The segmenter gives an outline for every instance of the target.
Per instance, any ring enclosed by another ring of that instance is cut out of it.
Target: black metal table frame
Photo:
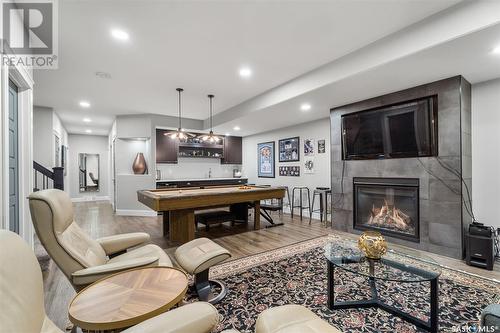
[[[398,269],[424,277],[426,280],[421,282],[430,282],[430,320],[427,322],[413,316],[383,302],[379,299],[376,284],[376,278],[369,276],[369,280],[371,292],[371,299],[366,300],[352,301],[335,302],[334,298],[335,276],[334,274],[335,266],[331,261],[327,259],[328,271],[328,307],[333,310],[336,309],[361,308],[366,308],[377,307],[414,325],[429,332],[434,333],[438,333],[438,313],[439,309],[438,298],[438,281],[439,275],[428,272],[415,267],[409,267],[399,263],[385,259],[384,263]],[[373,259],[370,263],[370,270],[374,269]],[[347,269],[343,270],[356,274],[358,274]]]

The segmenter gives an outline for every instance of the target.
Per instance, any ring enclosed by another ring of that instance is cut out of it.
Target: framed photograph
[[[318,154],[326,153],[325,152],[325,148],[326,150],[325,144],[325,140],[318,140]]]
[[[283,139],[279,140],[279,162],[292,162],[300,160],[300,137],[293,137],[291,138]]]
[[[258,143],[258,178],[275,178],[275,145],[274,141],[272,142]]]
[[[304,174],[314,174],[314,158],[312,157],[306,157],[304,163]]]
[[[304,155],[307,156],[313,156],[315,147],[314,139],[304,139]]]
[[[300,166],[280,166],[279,169],[279,175],[282,176],[288,176],[299,177],[300,175]]]

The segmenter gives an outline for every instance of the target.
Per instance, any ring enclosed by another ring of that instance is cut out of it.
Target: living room
[[[500,200],[500,111],[500,1],[443,1],[358,1],[96,1],[43,0],[38,2],[2,1],[0,98],[2,139],[0,253],[0,332],[122,331],[127,332],[500,332],[500,222],[497,211]]]

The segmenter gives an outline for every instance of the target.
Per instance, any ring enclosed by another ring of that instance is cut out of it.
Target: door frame
[[[33,247],[33,230],[27,197],[33,191],[33,168],[32,121],[33,99],[33,82],[32,71],[20,66],[12,67],[8,67],[0,63],[0,108],[1,112],[0,123],[0,139],[2,154],[0,165],[0,182],[2,186],[0,193],[0,228],[4,229],[8,229],[9,225],[9,196],[7,183],[9,185],[9,160],[8,156],[9,146],[9,126],[8,117],[9,79],[18,86],[18,140],[19,150],[18,154],[19,172],[19,235]]]

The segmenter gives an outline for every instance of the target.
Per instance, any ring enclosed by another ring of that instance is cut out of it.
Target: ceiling
[[[215,93],[215,112],[231,111],[241,103],[253,98],[258,98],[268,91],[285,85],[295,78],[362,48],[458,3],[458,0],[424,1],[409,0],[397,1],[382,0],[372,1],[259,1],[109,1],[61,0],[59,4],[59,70],[35,70],[34,104],[54,108],[70,133],[82,133],[91,126],[94,134],[107,134],[115,115],[148,113],[177,115],[176,87],[184,87],[183,104],[184,117],[206,120],[208,112],[208,93]],[[291,121],[282,118],[285,113],[277,105],[257,111],[275,115],[274,120],[263,127],[270,129],[287,125]],[[253,118],[251,127],[244,115],[239,119],[243,134],[251,134],[263,130],[262,124]],[[321,112],[315,108],[305,120],[324,114],[333,105],[331,99],[323,98]],[[113,39],[109,33],[115,27],[129,32],[130,39],[126,42]],[[241,66],[249,66],[253,71],[253,77],[246,79],[239,78],[238,71]],[[233,118],[217,128],[228,132],[237,121]],[[96,78],[97,71],[110,73],[111,79]],[[91,107],[83,110],[79,105],[80,100],[90,101]],[[93,119],[91,124],[83,124],[84,116]],[[350,94],[343,99],[356,98]],[[296,124],[301,118],[293,117]]]
[[[331,108],[374,97],[423,84],[458,75],[464,76],[469,82],[474,83],[500,78],[500,55],[491,54],[492,45],[500,45],[500,24],[491,27],[413,54],[353,75],[332,83],[265,108],[260,109],[226,122],[214,128],[220,133],[231,132],[234,126],[241,126],[241,135],[250,135],[327,117]],[[299,106],[305,102],[311,103],[312,107],[310,111],[306,112],[301,111]]]

